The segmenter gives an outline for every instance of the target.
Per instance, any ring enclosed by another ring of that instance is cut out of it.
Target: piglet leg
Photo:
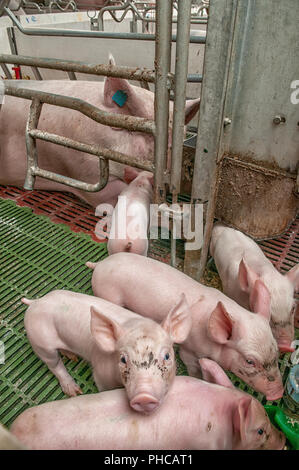
[[[35,347],[34,350],[39,357],[46,363],[48,367],[51,371],[57,378],[64,393],[70,396],[75,396],[83,393],[79,386],[75,382],[69,374],[66,369],[57,350],[48,350],[39,347]]]

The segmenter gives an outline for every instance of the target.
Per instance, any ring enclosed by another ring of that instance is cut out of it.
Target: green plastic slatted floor
[[[96,243],[88,235],[74,233],[65,225],[54,224],[46,217],[33,214],[31,209],[18,207],[15,203],[9,200],[0,199],[0,341],[4,343],[5,361],[0,366],[0,422],[8,426],[26,408],[48,401],[66,398],[56,379],[43,362],[39,360],[32,350],[25,333],[23,321],[26,306],[20,301],[23,296],[34,298],[40,297],[54,289],[66,289],[92,295],[91,284],[92,271],[85,266],[85,262],[99,260],[107,256],[106,244]],[[90,366],[84,361],[74,362],[64,357],[65,365],[85,394],[97,391],[93,381]],[[255,392],[239,379],[231,374],[229,374],[235,385],[257,397],[264,404],[273,404],[266,402],[262,395]],[[284,383],[289,369],[289,353],[279,361]],[[178,374],[186,374],[186,369],[178,358]]]
[[[23,323],[24,313],[27,307],[20,301],[23,296],[34,298],[42,296],[54,289],[67,289],[92,295],[91,284],[91,271],[85,265],[85,261],[99,260],[107,256],[106,245],[93,242],[89,236],[82,234],[75,234],[67,226],[54,224],[45,217],[34,215],[30,209],[17,207],[14,202],[0,199],[0,316],[1,320],[0,339],[4,344],[5,363],[0,365],[0,422],[8,425],[26,408],[40,403],[65,397],[55,377],[33,352],[27,339]],[[98,391],[93,382],[90,366],[83,361],[76,363],[65,358],[66,367],[85,393]]]

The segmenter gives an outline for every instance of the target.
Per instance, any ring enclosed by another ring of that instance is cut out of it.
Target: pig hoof
[[[83,393],[81,389],[76,383],[72,381],[73,382],[66,383],[60,386],[65,394],[72,397],[72,396],[76,396]]]

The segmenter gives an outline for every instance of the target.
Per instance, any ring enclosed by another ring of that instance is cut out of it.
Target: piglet
[[[114,253],[126,251],[146,256],[148,249],[148,243],[147,234],[149,225],[150,213],[150,205],[152,197],[154,179],[153,174],[147,171],[140,172],[131,167],[125,167],[123,179],[129,186],[123,190],[119,196],[117,204],[113,212],[111,226],[107,248],[110,255]]]
[[[63,290],[55,290],[38,299],[34,300],[22,299],[29,307],[26,312],[24,321],[27,334],[34,351],[47,365],[57,378],[64,393],[73,396],[82,392],[67,371],[58,352],[60,351],[70,358],[79,355],[91,363],[95,382],[100,391],[124,386],[131,406],[135,410],[146,413],[154,411],[162,402],[174,378],[176,371],[173,343],[183,342],[190,330],[191,321],[187,304],[184,295],[169,313],[161,325],[104,300],[95,297]]]
[[[210,250],[222,281],[224,293],[236,301],[246,309],[253,310],[253,291],[258,290],[260,296],[267,288],[270,296],[270,313],[271,317],[270,324],[273,334],[277,341],[280,351],[287,352],[293,352],[291,345],[294,338],[294,312],[295,308],[294,291],[299,290],[299,263],[283,276],[266,257],[260,247],[250,238],[241,232],[217,222],[213,227]]]
[[[179,299],[180,295],[184,293],[191,310],[192,326],[190,333],[180,348],[180,357],[186,365],[190,375],[198,376],[198,358],[208,357],[218,362],[223,368],[231,371],[241,378],[256,390],[265,394],[268,400],[274,400],[282,397],[283,393],[282,380],[278,366],[278,348],[269,325],[269,295],[265,290],[261,296],[259,290],[253,291],[254,313],[248,311],[218,290],[203,285],[173,267],[150,258],[130,253],[117,253],[96,264],[87,263],[88,266],[94,268],[92,279],[93,294],[161,322],[166,316],[169,310]]]
[[[46,403],[26,410],[12,423],[11,432],[30,449],[63,449],[73,450],[77,449],[134,450],[191,450],[210,449],[219,450],[272,449],[279,450],[283,448],[285,443],[285,436],[272,426],[262,405],[254,398],[248,394],[235,388],[221,368],[215,362],[203,358],[200,363],[204,378],[212,383],[191,377],[177,376],[163,406],[147,417],[129,408],[124,390],[115,390]]]

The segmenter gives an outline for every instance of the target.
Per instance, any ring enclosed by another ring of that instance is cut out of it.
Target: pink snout
[[[139,412],[146,413],[150,413],[154,411],[160,404],[160,402],[154,397],[148,394],[144,393],[141,393],[136,396],[130,401],[130,406],[134,409]]]
[[[294,352],[295,350],[290,344],[292,343],[288,342],[281,341],[277,343],[279,344],[278,345],[280,352]]]
[[[283,388],[275,392],[271,393],[271,391],[268,395],[267,393],[266,396],[267,401],[274,401],[279,399],[282,398],[284,392]]]

